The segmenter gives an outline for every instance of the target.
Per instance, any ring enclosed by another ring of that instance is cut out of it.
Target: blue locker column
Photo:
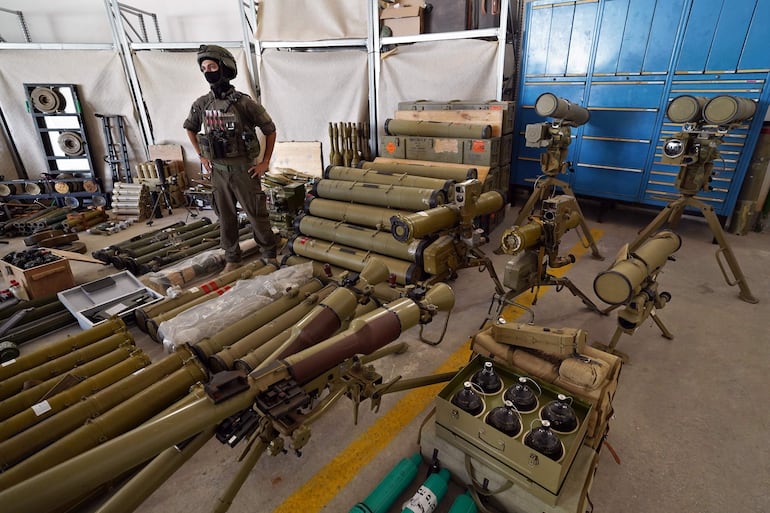
[[[589,83],[588,106],[592,120],[584,127],[574,179],[574,191],[579,194],[630,201],[637,201],[659,126],[661,101],[664,96],[684,0],[604,0],[600,23],[595,60]]]
[[[770,38],[770,0],[693,0],[685,26],[678,58],[674,66],[674,75],[661,108],[665,108],[670,99],[683,94],[711,97],[723,94],[747,97],[757,102],[757,111],[753,118],[728,132],[719,148],[722,160],[715,162],[712,190],[699,193],[696,197],[713,206],[717,214],[726,216],[732,213],[766,113],[769,93],[767,84],[770,70],[770,52],[766,49]],[[680,196],[674,184],[679,168],[661,163],[661,149],[665,140],[683,128],[664,119],[656,136],[655,152],[640,200],[645,203],[661,205]]]
[[[585,105],[586,85],[599,0],[554,3],[550,0],[533,2],[527,4],[524,40],[524,60],[522,68],[520,95],[517,107],[511,179],[512,183],[531,187],[540,172],[540,159],[541,149],[526,147],[524,135],[526,125],[548,121],[534,112],[534,104],[540,94],[550,92],[579,105]],[[576,140],[583,128],[572,129],[573,142],[567,159],[573,159],[577,149]],[[565,182],[569,177],[560,176]]]

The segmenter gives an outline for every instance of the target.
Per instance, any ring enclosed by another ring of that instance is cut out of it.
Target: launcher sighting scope
[[[590,118],[590,112],[585,108],[572,103],[568,100],[558,97],[552,93],[543,93],[537,99],[535,103],[535,110],[539,116],[550,117],[560,121],[561,125],[577,127],[582,125],[588,122]]]

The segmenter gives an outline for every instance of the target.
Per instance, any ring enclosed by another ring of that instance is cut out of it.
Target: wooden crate
[[[27,269],[23,269],[4,262],[5,269],[8,276],[17,281],[24,287],[31,299],[35,299],[52,295],[60,291],[74,287],[75,283],[69,260],[64,257],[59,260]]]

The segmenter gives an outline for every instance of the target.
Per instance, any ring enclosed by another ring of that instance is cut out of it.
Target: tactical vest
[[[260,145],[254,127],[249,123],[245,123],[245,117],[239,106],[238,101],[244,95],[236,91],[223,99],[215,98],[211,100],[203,107],[203,134],[196,134],[202,155],[210,160],[225,163],[242,163],[255,160],[260,153]]]

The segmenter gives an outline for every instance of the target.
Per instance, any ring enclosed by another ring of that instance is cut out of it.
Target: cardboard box
[[[380,14],[380,18],[385,26],[389,27],[393,36],[400,36],[417,35],[422,33],[424,24],[423,13],[423,4],[397,3],[383,9]]]
[[[62,258],[61,259],[45,264],[27,269],[20,268],[4,262],[7,276],[11,276],[23,286],[31,299],[36,299],[52,295],[69,288],[73,287],[75,283],[69,260]]]

